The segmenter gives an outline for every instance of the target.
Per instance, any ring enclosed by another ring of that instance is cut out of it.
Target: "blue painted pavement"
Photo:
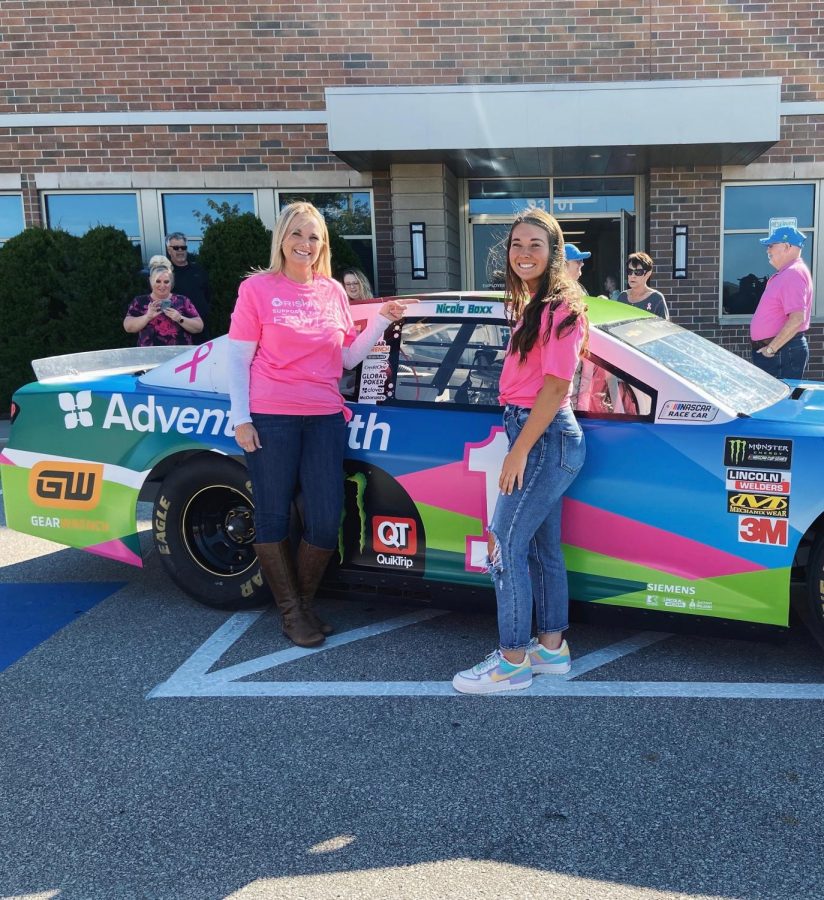
[[[0,672],[62,628],[124,586],[127,582],[98,582],[86,583],[71,582],[65,583],[31,584],[0,584]]]

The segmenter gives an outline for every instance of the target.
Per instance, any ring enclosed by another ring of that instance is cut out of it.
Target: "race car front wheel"
[[[247,470],[241,464],[225,457],[211,455],[194,457],[179,464],[163,481],[154,503],[153,534],[155,548],[174,582],[197,601],[213,608],[231,610],[258,608],[271,602],[271,595],[261,575],[253,545],[255,538],[252,492]]]

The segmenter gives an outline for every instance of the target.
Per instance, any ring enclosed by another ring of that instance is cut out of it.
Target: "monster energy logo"
[[[358,472],[348,476],[345,480],[354,482],[356,490],[356,505],[360,523],[359,546],[360,553],[363,553],[366,545],[366,518],[364,501],[367,484],[367,476],[363,473]],[[345,553],[344,542],[343,525],[346,515],[346,508],[344,504],[339,529],[338,551],[341,563],[343,563]]]
[[[728,439],[728,450],[730,458],[730,464],[739,464],[745,461],[746,455],[747,441],[744,439]]]

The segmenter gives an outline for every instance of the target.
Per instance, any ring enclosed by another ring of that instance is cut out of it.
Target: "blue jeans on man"
[[[768,357],[754,348],[752,352],[752,361],[754,365],[779,379],[793,379],[797,380],[802,378],[809,360],[809,351],[806,333],[799,333],[792,338],[772,357]]]

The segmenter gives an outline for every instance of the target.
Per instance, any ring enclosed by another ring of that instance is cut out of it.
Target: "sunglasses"
[[[627,270],[627,276],[633,275],[639,277],[641,277],[646,274],[648,270],[641,268],[633,268],[629,267]]]
[[[169,248],[174,251],[186,251],[187,249],[187,245],[169,245]]]

